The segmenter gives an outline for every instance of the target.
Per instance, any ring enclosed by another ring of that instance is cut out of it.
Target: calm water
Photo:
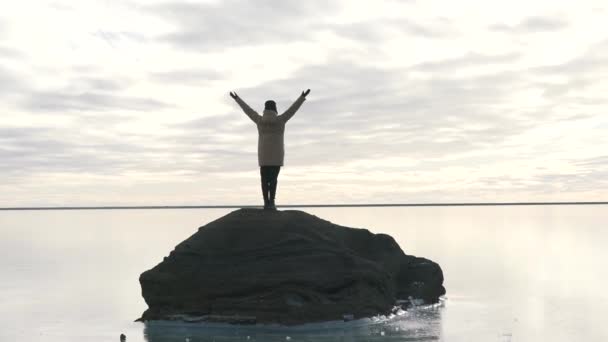
[[[230,211],[216,209],[182,210],[55,211],[0,212],[0,341],[117,341],[120,333],[125,333],[128,341],[470,341],[608,341],[608,327],[606,323],[608,295],[603,289],[608,282],[608,206],[537,206],[533,207],[454,207],[305,209],[311,213],[339,224],[391,234],[406,253],[431,258],[443,267],[448,298],[442,307],[417,309],[387,323],[358,322],[291,328],[239,328],[148,325],[132,322],[147,308],[140,294],[138,277],[141,272],[154,266],[178,243],[196,231],[198,227]]]

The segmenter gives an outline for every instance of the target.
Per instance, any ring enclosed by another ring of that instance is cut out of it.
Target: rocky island
[[[239,209],[200,228],[197,232],[181,243],[160,263],[140,276],[142,294],[149,307],[139,320],[180,320],[188,322],[220,322],[250,324],[280,324],[289,325],[323,321],[363,318],[390,312],[399,300],[415,298],[428,303],[436,303],[444,292],[442,270],[438,264],[427,259],[406,255],[390,235],[374,234],[367,230],[340,226],[301,211],[276,211],[256,209]]]

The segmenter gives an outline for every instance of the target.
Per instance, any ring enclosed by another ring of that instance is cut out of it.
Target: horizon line
[[[584,201],[580,202],[574,201],[566,202],[461,202],[451,203],[447,202],[443,203],[389,203],[337,204],[294,204],[278,205],[277,208],[338,208],[361,207],[430,207],[453,206],[524,206],[547,205],[608,205],[608,201]],[[0,211],[41,210],[131,210],[154,209],[229,209],[252,208],[261,208],[263,205],[163,205],[119,206],[110,205],[106,206],[41,206],[19,207],[0,207]]]

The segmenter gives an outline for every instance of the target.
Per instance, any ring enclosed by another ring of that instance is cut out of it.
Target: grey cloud
[[[132,110],[157,110],[173,106],[154,98],[123,95],[128,87],[132,84],[131,80],[104,74],[93,68],[86,68],[82,70],[76,70],[77,76],[69,78],[60,74],[66,85],[48,89],[37,89],[34,82],[29,82],[26,78],[10,69],[0,66],[0,98],[7,98],[6,103],[10,103],[28,111],[36,112],[87,111]]]
[[[164,137],[163,141],[167,142],[172,155],[178,156],[180,167],[199,173],[229,170],[236,172],[250,170],[257,162],[256,155],[251,153],[258,150],[256,146],[257,133],[255,125],[239,110],[229,114],[207,115],[199,119],[193,120],[178,124],[173,124],[168,127],[175,132]]]
[[[377,22],[358,22],[354,23],[331,25],[327,25],[327,29],[332,31],[336,34],[344,38],[360,41],[376,41],[380,40],[384,37],[384,33],[382,30],[382,28],[377,26]]]
[[[165,148],[151,148],[157,137],[144,136],[135,134],[120,135],[115,127],[126,121],[131,120],[132,116],[124,114],[115,115],[114,111],[123,112],[130,110],[156,110],[165,108],[169,105],[155,99],[126,96],[121,94],[129,86],[129,80],[107,77],[102,74],[92,76],[84,75],[67,79],[65,87],[43,91],[34,89],[32,85],[19,82],[20,78],[13,74],[8,70],[0,70],[0,98],[7,94],[9,99],[29,112],[61,112],[78,111],[70,114],[75,125],[67,128],[49,127],[10,127],[0,124],[0,172],[2,176],[16,179],[57,172],[66,173],[120,174],[127,171],[144,169],[153,172],[166,172],[170,167],[171,160],[166,158],[169,154]],[[104,130],[109,133],[99,136],[92,132]]]
[[[489,55],[473,52],[469,52],[460,57],[445,59],[437,61],[431,61],[418,64],[412,67],[413,69],[422,71],[433,72],[445,72],[467,67],[494,64],[506,64],[517,60],[521,54],[513,52],[495,55]]]
[[[546,167],[539,169],[543,172],[530,179],[536,182],[536,186],[529,186],[530,190],[546,193],[557,192],[596,191],[604,189],[608,186],[608,155],[598,155],[598,156],[587,158],[570,159],[562,160],[574,167],[572,171],[558,171],[554,169]],[[536,153],[531,153],[526,157],[531,158],[537,157]],[[596,200],[606,200],[601,197]]]
[[[326,27],[340,36],[359,41],[363,41],[367,43],[384,40],[387,34],[393,34],[397,33],[428,38],[444,38],[452,35],[453,30],[446,22],[442,21],[420,24],[408,18],[394,18],[390,19],[382,19],[370,21],[344,24],[327,24]]]
[[[57,135],[53,138],[55,130],[51,128],[33,127],[0,127],[0,157],[3,161],[0,167],[3,174],[12,173],[28,174],[35,169],[41,170],[48,166],[59,165],[56,161],[69,154],[68,149],[69,144],[61,139],[61,135]],[[66,165],[60,167],[70,167]]]
[[[125,172],[134,170],[161,171],[171,170],[171,160],[158,157],[165,155],[167,150],[151,147],[145,142],[155,138],[131,134],[127,136],[96,136],[87,132],[88,128],[94,127],[98,129],[107,128],[107,121],[113,126],[112,118],[105,115],[96,119],[81,120],[77,130],[66,128],[42,127],[0,127],[0,158],[3,162],[0,166],[0,171],[3,175],[10,175],[14,177],[26,177],[57,172],[66,173],[92,173],[100,175],[119,175]]]
[[[543,66],[533,69],[534,72],[545,75],[560,74],[579,76],[582,74],[594,74],[601,70],[606,71],[608,68],[608,39],[605,40],[593,45],[583,54],[568,61],[567,62],[555,65]]]
[[[298,39],[303,40],[308,39],[314,26],[311,21],[318,20],[328,16],[336,7],[330,2],[318,0],[308,1],[287,0],[281,1],[262,0],[258,1],[234,0],[227,0],[216,3],[191,3],[187,2],[167,3],[149,7],[150,11],[177,25],[177,30],[160,38],[165,41],[184,48],[200,50],[229,47],[259,43],[271,43]]]
[[[130,82],[124,80],[120,81],[115,79],[102,78],[96,77],[81,77],[71,80],[69,83],[69,88],[73,90],[79,90],[85,89],[88,91],[117,92],[124,89]]]
[[[104,69],[97,65],[85,64],[80,64],[78,65],[74,65],[71,67],[72,71],[78,74],[82,74],[84,75],[93,73],[94,74],[102,73]]]
[[[548,168],[539,168],[540,173],[530,177],[516,177],[507,175],[503,175],[499,177],[484,177],[476,179],[475,183],[477,188],[484,192],[495,193],[502,192],[507,193],[521,190],[539,195],[550,196],[554,194],[585,192],[596,192],[608,186],[608,158],[603,156],[593,158],[578,160],[568,160],[571,164],[577,166],[574,171],[565,172],[561,172]],[[538,154],[532,154],[527,158],[535,158]],[[600,201],[605,200],[605,198],[594,199]]]
[[[10,75],[4,72],[4,70],[0,69],[0,96],[6,95],[9,92],[12,85],[15,81],[15,79]]]
[[[171,128],[190,130],[213,132],[219,132],[226,133],[226,129],[231,130],[237,130],[234,132],[242,132],[243,127],[244,128],[254,124],[242,119],[246,118],[246,116],[235,111],[235,113],[228,114],[206,115],[201,118],[182,123],[174,124],[170,125]]]
[[[535,177],[535,179],[538,183],[535,189],[539,192],[549,193],[554,192],[568,192],[591,191],[596,191],[605,188],[608,184],[608,169],[601,169],[599,170],[581,170],[577,172],[565,173],[547,173],[547,174]],[[596,200],[600,201],[605,200],[605,198],[599,198]]]
[[[83,111],[89,110],[94,111],[121,110],[158,110],[170,106],[163,102],[154,99],[148,98],[124,96],[95,92],[67,93],[56,91],[38,91],[30,94],[26,100],[21,104],[29,110],[34,111],[70,111],[74,110]]]
[[[551,97],[553,98],[563,96],[567,94],[573,90],[579,90],[593,83],[591,82],[593,81],[585,79],[580,78],[576,79],[571,79],[565,82],[555,83],[542,83],[538,85],[543,88],[543,95],[547,97]]]
[[[0,59],[19,59],[24,58],[24,54],[18,50],[9,47],[1,46],[0,47]]]
[[[539,67],[535,71],[542,73],[546,75],[553,74],[564,74],[576,76],[583,74],[593,74],[600,70],[608,68],[608,56],[603,56],[585,55],[580,57],[559,65]]]
[[[123,31],[96,30],[98,31],[91,33],[91,35],[104,41],[113,48],[117,43],[124,42],[134,42],[143,43],[149,40],[143,35],[138,33]]]
[[[164,174],[179,170],[194,173],[206,173],[249,170],[257,164],[251,157],[250,148],[255,137],[251,134],[227,133],[226,124],[221,127],[208,127],[207,131],[199,127],[183,127],[184,131],[181,135],[171,134],[179,126],[173,125],[166,131],[144,135],[124,132],[118,129],[123,122],[130,120],[131,116],[108,114],[103,115],[81,114],[74,118],[76,122],[69,128],[47,127],[0,127],[0,173],[5,178],[18,179],[58,173],[67,174],[86,173],[100,175],[119,176],[127,172],[144,170],[150,173]],[[238,126],[244,123],[240,120],[231,120]],[[105,131],[103,135],[93,133],[100,130]],[[213,118],[213,125],[219,122]]]
[[[586,167],[592,169],[602,168],[608,171],[608,155],[602,155],[604,156],[599,156],[582,160],[575,161],[574,163],[579,166]]]
[[[562,79],[559,81],[537,81],[538,85],[543,89],[543,96],[550,98],[562,98],[569,95],[571,91],[575,90],[579,91],[598,84],[604,80],[608,71],[608,38],[592,46],[584,53],[568,61],[555,65],[549,65],[533,68],[528,71],[540,80],[550,77],[558,76]],[[597,104],[605,103],[605,97],[599,98],[571,98],[582,103]]]
[[[590,113],[586,113],[584,114],[576,114],[567,116],[563,118],[563,121],[570,121],[583,120],[588,119],[594,117],[594,115]]]
[[[453,35],[448,30],[442,27],[436,26],[428,26],[405,20],[394,23],[396,28],[400,29],[407,33],[418,36],[421,36],[429,38],[440,38],[447,37]]]
[[[517,24],[513,25],[501,24],[497,24],[490,26],[490,29],[494,31],[518,33],[526,33],[539,32],[556,31],[564,28],[568,26],[567,22],[563,20],[558,18],[534,16],[535,17],[530,17]]]
[[[524,179],[506,175],[502,175],[495,177],[482,177],[477,179],[478,187],[488,190],[502,189],[507,188],[511,190],[511,191],[522,190],[530,188],[530,179]]]
[[[155,110],[170,107],[167,103],[151,98],[121,95],[131,81],[99,76],[91,77],[86,75],[69,79],[66,86],[47,90],[37,90],[33,85],[24,83],[16,76],[8,72],[0,72],[0,85],[6,85],[1,88],[0,95],[7,94],[14,95],[17,105],[29,111],[39,112],[44,111],[54,112],[59,111],[85,111],[131,110]]]
[[[518,29],[519,28],[529,31],[552,31],[562,29],[564,28],[569,24],[565,21],[557,18],[541,17],[530,17],[525,20],[518,25]]]
[[[12,95],[18,93],[23,89],[24,85],[22,81],[15,74],[9,70],[0,66],[0,98],[8,95]]]
[[[195,84],[203,84],[210,81],[220,80],[225,76],[218,71],[207,69],[179,69],[177,70],[166,71],[153,73],[149,76],[154,81],[163,83],[180,84],[188,85]]]

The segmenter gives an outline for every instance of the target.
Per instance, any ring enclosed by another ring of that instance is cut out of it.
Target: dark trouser
[[[270,202],[274,202],[275,198],[278,180],[277,180],[280,170],[281,166],[260,166],[261,183],[262,191],[265,205]]]

